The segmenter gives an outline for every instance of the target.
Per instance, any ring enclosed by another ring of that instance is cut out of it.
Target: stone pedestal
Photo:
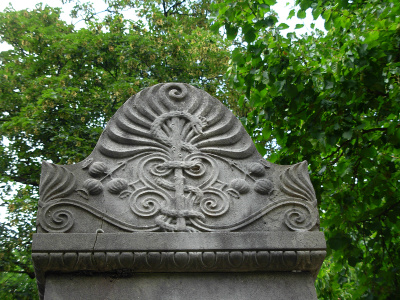
[[[84,162],[65,167],[43,162],[38,217],[38,233],[33,236],[32,254],[41,298],[48,299],[317,299],[313,283],[325,256],[325,240],[318,227],[319,222],[316,197],[308,175],[306,161],[290,166],[281,166],[269,163],[260,156],[241,124],[223,105],[206,93],[186,84],[170,83],[155,86],[142,91],[127,101],[109,122],[92,154]]]
[[[236,300],[259,299],[284,300],[304,300],[317,299],[315,290],[313,286],[314,280],[310,273],[297,273],[276,272],[272,273],[162,273],[158,274],[150,273],[139,273],[129,278],[117,277],[102,275],[87,276],[79,275],[49,275],[47,280],[45,300],[67,299],[71,300],[84,299],[130,300],[135,299],[180,300]]]

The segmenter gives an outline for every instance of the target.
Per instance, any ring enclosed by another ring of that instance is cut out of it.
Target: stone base
[[[284,300],[308,300],[317,299],[314,284],[314,279],[310,272],[275,272],[271,273],[136,273],[130,277],[118,278],[106,275],[98,275],[90,276],[71,274],[47,274],[44,300],[65,300],[84,299],[109,300],[113,299],[124,300],[138,299],[161,300],[189,299],[194,300],[233,300],[246,299],[255,300],[259,299]]]

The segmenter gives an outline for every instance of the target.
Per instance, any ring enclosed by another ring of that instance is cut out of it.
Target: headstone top
[[[116,113],[108,123],[92,153],[83,161],[74,165],[61,166],[44,162],[42,168],[38,217],[38,233],[33,235],[32,258],[41,299],[71,298],[71,285],[75,296],[96,300],[99,295],[113,294],[111,298],[172,299],[186,299],[189,293],[193,299],[213,298],[218,299],[247,299],[250,294],[256,299],[264,299],[266,294],[272,299],[317,299],[312,280],[316,277],[326,254],[324,234],[320,232],[316,197],[308,173],[307,161],[286,167],[269,163],[258,153],[251,139],[238,119],[217,100],[205,92],[187,84],[167,83],[147,88],[129,99]],[[218,285],[225,279],[226,289],[217,293],[209,285]],[[150,293],[158,286],[162,292]],[[97,294],[93,294],[93,283]]]
[[[180,232],[213,231],[318,231],[318,213],[315,194],[308,175],[306,161],[290,166],[281,166],[269,163],[257,152],[251,139],[240,122],[225,106],[205,92],[187,84],[177,83],[166,83],[147,88],[129,99],[116,113],[108,123],[93,152],[86,160],[74,165],[60,166],[44,162],[42,168],[38,222],[38,231],[53,233],[67,232],[74,233],[162,231]]]

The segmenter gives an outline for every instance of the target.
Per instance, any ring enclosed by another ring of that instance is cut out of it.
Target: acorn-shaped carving
[[[90,195],[97,195],[101,193],[103,189],[102,183],[98,180],[94,179],[87,179],[83,184],[84,189],[86,189]]]
[[[268,179],[260,179],[255,182],[254,190],[258,193],[264,195],[269,195],[272,193],[273,189],[274,186],[272,181]]]
[[[90,166],[88,171],[90,175],[94,177],[98,177],[104,175],[106,172],[107,174],[108,169],[107,165],[103,162],[95,162],[91,165]]]
[[[249,193],[250,188],[249,184],[243,179],[235,179],[230,182],[230,187],[237,191],[237,192],[241,194],[246,194],[248,191]]]
[[[257,176],[259,177],[264,176],[266,172],[265,173],[265,168],[262,164],[258,163],[253,163],[249,165],[248,169],[251,175]]]
[[[112,180],[107,184],[107,188],[109,192],[114,194],[118,194],[128,188],[128,181],[122,178],[117,178]]]

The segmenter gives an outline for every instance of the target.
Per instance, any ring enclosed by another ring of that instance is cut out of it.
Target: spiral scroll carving
[[[307,162],[303,161],[286,169],[280,177],[280,189],[286,196],[290,197],[289,201],[295,200],[298,203],[296,207],[286,211],[284,219],[287,227],[292,230],[302,231],[311,229],[318,223],[318,218],[316,209],[317,202],[314,190],[308,174]]]
[[[153,86],[138,93],[125,103],[108,123],[92,154],[80,164],[69,166],[58,166],[44,162],[40,188],[40,207],[39,222],[45,232],[66,232],[73,228],[79,231],[85,226],[73,226],[75,209],[81,209],[111,224],[112,230],[137,231],[230,231],[239,230],[254,222],[259,222],[258,226],[301,231],[313,230],[318,221],[315,193],[308,175],[306,162],[290,166],[277,166],[268,163],[258,154],[252,141],[239,120],[220,102],[206,93],[187,84],[179,83],[167,83]],[[273,225],[269,226],[261,218],[270,213]],[[72,210],[63,206],[73,205]]]
[[[138,215],[144,217],[149,217],[155,215],[159,212],[161,208],[169,205],[169,201],[167,197],[163,193],[159,191],[147,189],[142,189],[133,193],[131,197],[130,204],[131,209]]]
[[[200,208],[203,213],[209,216],[215,217],[218,216],[222,215],[228,211],[229,207],[229,199],[226,194],[225,194],[220,191],[219,190],[210,188],[204,191],[204,196],[200,201]]]
[[[188,91],[185,85],[180,83],[169,83],[164,85],[163,85],[160,90],[160,94],[174,101],[178,101],[182,100],[188,95]]]
[[[292,230],[301,231],[306,231],[311,229],[315,224],[315,219],[313,216],[312,211],[308,210],[306,207],[300,206],[299,207],[293,208],[286,211],[284,217],[285,222],[286,226]]]
[[[56,205],[50,205],[44,208],[42,212],[42,216],[40,224],[46,231],[51,232],[67,232],[74,224],[74,217],[72,213],[68,210],[64,208],[57,208]]]

